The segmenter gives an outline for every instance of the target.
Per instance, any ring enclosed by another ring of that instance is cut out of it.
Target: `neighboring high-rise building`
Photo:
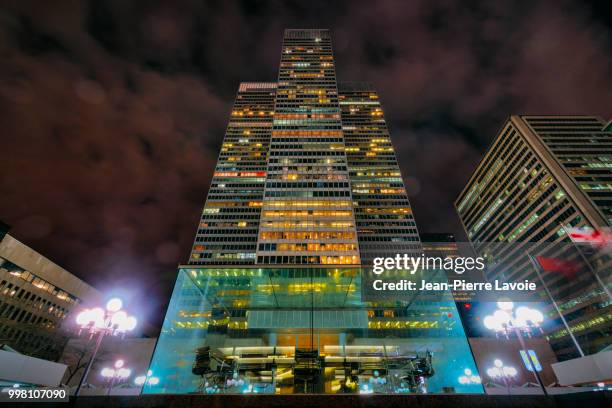
[[[21,353],[49,360],[58,360],[71,333],[61,330],[62,325],[73,310],[81,304],[94,304],[102,300],[98,291],[43,256],[7,234],[0,243],[0,343],[8,345]]]
[[[394,393],[427,391],[483,392],[480,384],[458,384],[454,366],[477,371],[451,294],[447,291],[433,302],[415,298],[415,294],[400,294],[392,299],[371,300],[362,293],[362,271],[377,256],[394,256],[398,253],[421,253],[419,236],[384,117],[379,95],[368,83],[337,84],[331,37],[329,30],[285,30],[277,83],[241,83],[238,92],[188,265],[181,266],[151,366],[160,383],[144,390],[151,393],[221,392],[260,393],[318,393],[361,392],[371,386],[377,392]]]
[[[574,250],[564,228],[568,226],[600,228],[609,227],[612,220],[612,133],[603,120],[590,116],[511,116],[491,145],[466,186],[457,199],[455,205],[468,237],[477,252],[496,262],[487,272],[488,277],[516,281],[529,279],[539,284],[539,280],[526,254],[528,249],[533,255],[581,259],[580,253]],[[609,312],[611,306],[602,289],[590,273],[582,273],[571,280],[559,273],[545,273],[544,278],[586,353],[593,353],[606,346],[612,333],[612,316]],[[551,312],[554,327],[548,333],[552,345],[559,357],[575,356],[576,350],[560,320]],[[610,282],[610,257],[597,253],[590,260],[604,281]]]

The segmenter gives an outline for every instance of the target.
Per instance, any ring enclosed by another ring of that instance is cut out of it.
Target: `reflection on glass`
[[[151,365],[160,382],[145,388],[144,393],[260,393],[273,394],[296,393],[483,393],[481,383],[460,381],[466,370],[477,377],[478,373],[452,296],[448,292],[435,301],[424,301],[415,296],[377,302],[361,301],[361,272],[359,268],[308,267],[280,268],[238,268],[201,267],[180,269],[173,294]]]

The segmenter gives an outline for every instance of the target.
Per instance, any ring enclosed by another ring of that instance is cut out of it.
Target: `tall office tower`
[[[609,226],[612,219],[612,132],[600,118],[588,116],[511,116],[491,145],[466,186],[457,199],[455,205],[468,237],[478,253],[487,255],[499,263],[487,271],[489,277],[517,281],[527,278],[539,284],[539,280],[531,264],[525,255],[527,251],[535,255],[580,259],[581,255],[574,247],[565,232],[565,226],[601,228]],[[545,273],[544,278],[563,311],[585,352],[595,352],[606,345],[612,330],[612,314],[603,312],[611,307],[601,287],[590,273],[585,272],[569,279],[559,273]],[[568,357],[577,352],[558,318],[548,335],[558,356]],[[594,254],[590,260],[602,279],[610,282],[610,258],[601,254]]]
[[[207,264],[246,265],[255,263],[257,242],[266,175],[268,153],[274,110],[276,83],[241,83],[238,91],[215,170],[190,257],[189,264]]]
[[[285,30],[277,83],[242,83],[239,88],[189,261],[191,265],[308,264],[367,264],[373,257],[420,251],[417,229],[387,128],[379,98],[372,86],[364,83],[344,84],[339,97],[329,30]]]
[[[339,83],[339,99],[346,152],[350,177],[361,259],[364,264],[370,263],[374,257],[393,256],[398,253],[420,252],[419,237],[411,208],[387,127],[381,102],[379,96],[371,84],[361,82]]]
[[[257,262],[265,264],[360,264],[359,253],[340,112],[331,37],[328,30],[286,30],[283,41],[275,105],[275,112],[268,161],[268,168],[258,243]]]

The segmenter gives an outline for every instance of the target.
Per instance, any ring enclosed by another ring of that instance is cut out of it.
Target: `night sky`
[[[239,81],[275,81],[284,28],[330,28],[333,32],[338,80],[366,80],[375,84],[381,96],[420,232],[454,232],[463,235],[452,204],[495,134],[510,114],[595,114],[612,119],[612,15],[607,2],[530,1],[484,2],[448,1],[344,2],[284,1],[270,2],[248,1],[177,2],[137,1],[3,1],[0,12],[0,219],[12,225],[11,234],[106,293],[122,287],[131,307],[154,324],[161,321],[176,274],[176,264],[186,262]]]

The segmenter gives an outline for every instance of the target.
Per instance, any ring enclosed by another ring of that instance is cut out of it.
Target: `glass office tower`
[[[417,230],[387,129],[379,96],[369,83],[337,84],[330,31],[326,30],[285,30],[277,83],[244,83],[240,85],[188,265],[179,267],[177,281],[150,368],[160,383],[143,387],[145,393],[351,393],[482,392],[481,384],[462,384],[458,379],[468,369],[477,372],[451,293],[444,293],[434,300],[400,295],[391,299],[367,299],[362,292],[362,277],[373,257],[421,251]]]
[[[527,257],[527,253],[576,262],[582,269],[572,277],[556,272],[543,272],[543,277],[582,349],[587,354],[593,354],[609,346],[612,332],[612,318],[610,301],[601,284],[593,278],[595,272],[604,284],[610,287],[612,283],[612,258],[604,251],[590,253],[591,249],[573,244],[566,232],[565,227],[608,228],[612,219],[612,132],[602,119],[592,116],[535,116],[513,115],[504,125],[454,204],[468,236],[477,252],[497,264],[488,269],[487,274],[490,279],[496,278],[517,282],[525,278],[540,283],[532,264]],[[549,304],[547,316],[554,322],[546,333],[558,359],[579,357],[575,345],[553,308]]]

